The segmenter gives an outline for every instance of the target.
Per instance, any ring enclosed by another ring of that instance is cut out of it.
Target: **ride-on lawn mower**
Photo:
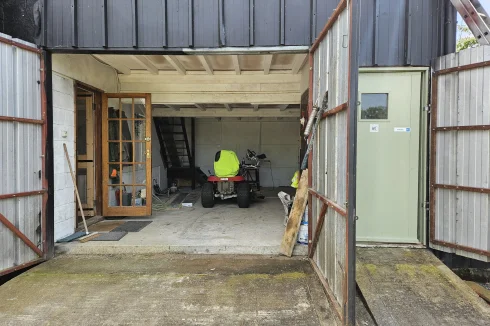
[[[248,208],[252,199],[259,197],[258,192],[260,190],[259,169],[260,161],[266,159],[266,155],[262,154],[258,155],[251,150],[247,150],[247,158],[250,163],[245,163],[245,161],[239,162],[235,152],[226,150],[216,152],[214,164],[215,175],[209,176],[207,182],[202,186],[201,195],[202,206],[206,208],[213,208],[216,198],[226,199],[231,198],[237,198],[239,208]],[[255,179],[250,173],[255,170]]]

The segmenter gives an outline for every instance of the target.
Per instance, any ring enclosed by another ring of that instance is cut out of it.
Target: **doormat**
[[[172,208],[176,208],[180,207],[181,204],[188,194],[189,193],[179,193],[173,200],[170,205]]]
[[[65,243],[70,242],[77,239],[82,237],[86,235],[87,234],[83,231],[79,231],[81,232],[77,232],[64,238],[60,239],[55,242],[60,243]]]
[[[112,231],[112,232],[103,233],[99,236],[89,241],[118,241],[124,237],[128,232],[116,232]]]
[[[88,227],[89,232],[109,232],[116,228],[117,227],[125,223],[124,221],[102,221]]]
[[[118,232],[138,232],[144,228],[151,223],[153,222],[151,221],[128,221],[123,224],[117,227],[112,231],[109,233]]]

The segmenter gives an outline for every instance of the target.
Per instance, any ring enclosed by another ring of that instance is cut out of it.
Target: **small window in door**
[[[366,120],[379,120],[388,119],[388,93],[362,93],[361,96],[361,119]]]

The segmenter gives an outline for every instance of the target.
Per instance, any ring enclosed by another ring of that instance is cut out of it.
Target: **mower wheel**
[[[211,182],[207,182],[202,186],[201,195],[201,202],[203,207],[206,208],[211,208],[213,207],[215,202],[214,190],[214,186]]]
[[[251,198],[250,193],[250,186],[247,182],[243,182],[238,184],[237,189],[237,200],[239,208],[248,208],[250,205]]]

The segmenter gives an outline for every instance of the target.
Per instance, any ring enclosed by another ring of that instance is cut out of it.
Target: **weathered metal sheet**
[[[323,205],[328,205],[322,229],[319,238],[312,241],[312,247],[316,245],[313,261],[321,276],[326,282],[330,300],[338,312],[340,317],[345,324],[348,318],[345,314],[346,304],[350,296],[348,278],[349,273],[354,272],[348,258],[348,253],[350,246],[354,247],[354,241],[349,242],[348,231],[347,203],[348,175],[347,171],[348,161],[348,118],[350,113],[348,107],[349,98],[350,46],[350,8],[346,1],[336,8],[336,16],[327,23],[323,39],[312,47],[313,68],[311,84],[312,92],[311,101],[313,106],[321,107],[324,97],[328,92],[328,107],[321,120],[315,136],[312,164],[311,204],[312,210],[311,218],[313,234],[316,234],[316,229],[322,217],[318,215]]]
[[[438,87],[436,93],[436,115],[433,119],[432,132],[435,141],[432,149],[433,161],[432,170],[433,175],[432,224],[432,247],[476,259],[490,261],[490,230],[489,223],[490,215],[490,103],[490,66],[477,68],[465,68],[465,65],[483,63],[490,60],[490,46],[480,46],[438,58],[435,67],[435,82]],[[438,74],[442,69],[461,67],[461,71],[457,72]],[[465,126],[465,130],[454,130],[454,127]]]
[[[43,194],[39,193],[43,188],[43,131],[41,97],[41,69],[39,53],[22,49],[22,45],[35,46],[15,39],[20,45],[13,46],[0,40],[0,88],[2,92],[0,99],[0,199],[0,213],[33,243],[41,249],[43,239],[42,228],[43,206]],[[0,221],[0,274],[7,270],[30,262],[40,257]],[[0,33],[0,38],[12,41],[9,36]],[[25,193],[35,193],[29,196],[24,196]]]

